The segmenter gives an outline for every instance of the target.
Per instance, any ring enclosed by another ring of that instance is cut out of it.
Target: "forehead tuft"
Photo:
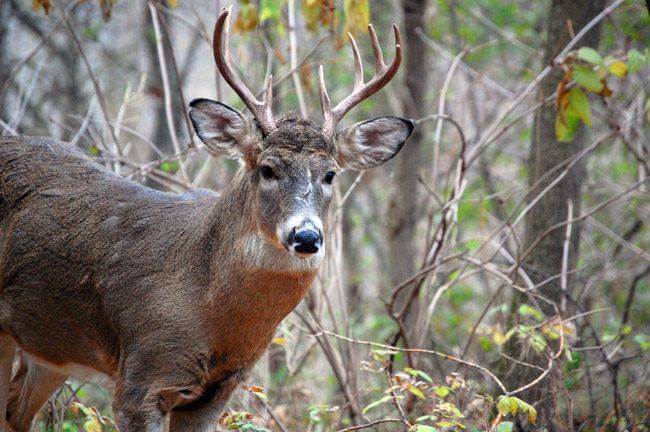
[[[264,149],[267,150],[275,149],[283,151],[289,151],[297,153],[325,153],[330,155],[334,153],[334,146],[331,140],[327,139],[316,125],[308,120],[303,119],[293,116],[288,116],[279,120],[277,130],[273,131],[264,141]]]

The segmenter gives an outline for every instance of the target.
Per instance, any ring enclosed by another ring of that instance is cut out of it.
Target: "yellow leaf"
[[[492,334],[493,340],[495,344],[499,345],[503,345],[506,341],[505,335],[499,330],[495,329]]]
[[[611,73],[619,77],[624,77],[627,73],[628,69],[626,64],[620,60],[616,60],[610,64],[608,68]]]
[[[528,411],[528,417],[529,421],[531,424],[535,424],[537,419],[537,412],[535,408],[531,406],[530,407]]]
[[[174,8],[178,7],[179,3],[179,0],[167,0],[167,3],[170,8]]]
[[[421,399],[426,399],[426,398],[423,392],[415,386],[409,385],[408,388],[409,391],[417,397]]]
[[[286,344],[286,338],[282,337],[276,337],[272,339],[272,343],[276,345],[283,346]]]
[[[512,398],[509,398],[510,412],[513,416],[518,412],[519,406],[514,398],[510,397]]]
[[[89,432],[102,432],[102,430],[101,425],[96,417],[91,417],[86,420],[83,426],[84,427],[84,431]]]
[[[369,0],[345,0],[344,5],[345,21],[346,19],[345,29],[345,33],[351,33],[354,35],[361,32],[365,32],[368,26],[370,17],[369,6]]]

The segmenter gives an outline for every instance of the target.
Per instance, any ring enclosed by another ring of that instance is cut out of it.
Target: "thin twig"
[[[170,28],[164,15],[160,17],[161,22],[165,30],[165,40],[170,53],[171,53],[170,58],[171,66],[175,76],[176,86],[178,90],[178,95],[182,106],[184,109],[187,105],[182,86],[182,81],[176,60],[173,47],[170,36]],[[193,136],[193,129],[187,111],[183,109],[182,114],[188,134],[188,138],[187,147],[194,147]],[[157,9],[161,7],[160,3],[156,3]]]
[[[400,403],[396,393],[394,389],[394,386],[390,372],[387,369],[385,372],[389,390],[392,397],[392,401],[399,413],[401,418],[401,422],[408,428],[412,427],[411,423],[407,420],[406,415]]]
[[[300,113],[303,118],[307,118],[308,114],[303,91],[299,76],[297,71],[298,67],[297,52],[296,27],[295,10],[295,0],[288,0],[289,37],[290,45],[290,64],[292,71],[292,77],[299,104]]]
[[[158,12],[153,2],[149,1],[147,6],[149,7],[155,34],[157,52],[159,61],[161,76],[164,92],[164,102],[167,124],[169,133],[175,153],[180,153],[181,149],[176,132],[173,111],[171,96],[171,92],[164,49],[162,43],[163,41],[158,16]],[[185,169],[184,164],[180,163],[180,170],[184,181],[189,183],[189,178]]]
[[[439,161],[440,141],[442,132],[443,118],[445,115],[445,107],[446,99],[451,80],[461,60],[470,50],[465,49],[456,55],[450,66],[439,94],[437,120],[433,143],[434,147],[434,152],[431,178],[435,183],[437,176],[437,169]]]
[[[415,348],[402,348],[381,343],[356,339],[351,338],[322,329],[313,336],[317,336],[323,334],[358,344],[380,348],[392,351],[426,354],[430,354],[452,361],[457,362],[469,367],[476,369],[489,376],[505,394],[508,392],[504,384],[489,370],[477,364],[446,354],[434,350]]]
[[[104,119],[105,125],[108,130],[114,145],[117,154],[121,157],[123,156],[121,147],[113,129],[110,125],[108,110],[105,97],[101,90],[99,83],[94,74],[92,68],[70,21],[67,10],[63,8],[59,8],[61,12],[61,16],[65,24],[71,35],[75,45],[78,50],[86,68],[93,85],[98,102]]]
[[[573,218],[573,202],[570,198],[567,202],[567,223],[563,245],[563,250],[561,270],[561,278],[560,283],[562,295],[560,309],[562,313],[566,313],[566,300],[568,292],[568,288],[567,286],[570,246],[572,228],[573,224],[570,222]]]
[[[394,418],[386,418],[382,419],[373,421],[361,425],[353,426],[338,430],[337,432],[347,432],[360,430],[369,428],[373,428],[379,424],[388,423],[402,423],[402,420]]]

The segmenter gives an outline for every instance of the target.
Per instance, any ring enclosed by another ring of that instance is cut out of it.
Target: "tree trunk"
[[[392,193],[388,204],[387,227],[387,254],[389,261],[389,283],[392,288],[415,273],[418,261],[417,246],[417,224],[421,206],[420,191],[418,180],[428,159],[423,148],[424,136],[421,128],[417,126],[395,162]],[[405,86],[400,90],[402,111],[401,115],[413,119],[424,117],[426,109],[426,95],[429,89],[428,56],[427,48],[416,32],[417,28],[424,28],[424,18],[427,5],[427,0],[403,0],[402,5],[404,16],[402,29],[404,33],[404,57],[403,66]],[[408,309],[400,318],[407,337],[410,342],[410,333],[416,331],[415,326],[417,319],[418,301],[416,297]],[[401,291],[394,306],[393,313],[401,313],[416,286],[410,286]]]
[[[539,185],[531,189],[528,199],[532,202],[556,176],[552,175],[539,181],[549,170],[569,160],[583,149],[587,135],[584,127],[579,128],[572,143],[559,142],[555,135],[555,124],[556,110],[554,105],[545,105],[538,110],[535,117],[528,163],[529,182],[531,186],[540,181]],[[567,220],[568,202],[572,203],[574,217],[581,213],[581,189],[585,174],[584,160],[575,165],[562,181],[548,191],[526,215],[526,226],[523,250],[531,245],[552,225]],[[548,65],[576,34],[604,8],[605,0],[552,0],[547,22],[547,37],[544,54],[544,65]],[[564,229],[558,229],[545,237],[536,247],[525,263],[526,270],[536,284],[553,277],[551,281],[541,286],[538,292],[560,306],[563,297],[559,276],[562,271]],[[548,380],[531,389],[523,398],[531,402],[542,399],[541,421],[549,421],[544,415],[545,408],[549,408],[554,392],[552,383],[557,380]],[[513,389],[533,380],[540,371],[516,365],[508,379],[509,388]],[[562,76],[561,70],[554,70],[540,85],[538,100],[543,100],[555,91]],[[568,274],[571,275],[578,257],[580,230],[574,223],[568,258]],[[599,27],[595,26],[577,45],[596,47],[599,40]],[[527,298],[516,294],[512,303],[514,314],[521,303],[525,303]],[[510,354],[516,357],[522,357],[522,347],[513,343],[509,348]],[[540,302],[543,312],[549,316],[556,312],[550,305]],[[538,358],[528,360],[545,365],[547,360]],[[571,295],[571,278],[568,279],[567,294]]]
[[[396,284],[414,273],[416,262],[416,225],[419,203],[418,176],[423,165],[422,136],[420,128],[416,128],[395,162],[394,187],[389,204],[388,225],[388,242],[391,265],[390,273],[391,283]],[[401,102],[404,116],[415,119],[424,116],[425,106],[425,96],[429,90],[427,76],[428,52],[423,42],[416,32],[416,28],[424,28],[424,17],[427,4],[427,0],[404,0],[402,4],[404,16],[404,62],[403,66],[405,81]]]
[[[546,105],[536,113],[528,164],[529,182],[531,186],[535,183],[551,169],[571,158],[583,149],[587,133],[582,126],[571,143],[558,142],[555,135],[555,126],[556,108],[552,105]],[[581,200],[581,188],[585,173],[584,158],[582,162],[576,164],[564,179],[541,198],[526,216],[525,244],[530,245],[549,227],[567,219],[568,200],[572,201],[575,215],[580,214]],[[549,64],[571,39],[567,22],[571,23],[574,32],[579,31],[604,8],[605,0],[553,0],[548,21],[548,36],[544,56],[544,64]],[[559,229],[544,238],[535,249],[527,261],[528,266],[536,273],[545,278],[560,274],[562,266],[564,230]],[[541,83],[538,100],[542,100],[554,92],[563,73],[557,70]],[[540,287],[541,294],[560,304],[561,299],[560,282],[557,280]],[[569,254],[569,269],[573,269],[576,263],[579,241],[579,230],[575,229]],[[579,46],[597,47],[599,38],[599,28],[595,27],[580,41]],[[537,187],[531,190],[530,199],[534,199],[555,177],[550,176]],[[545,312],[552,315],[552,310],[547,308]]]

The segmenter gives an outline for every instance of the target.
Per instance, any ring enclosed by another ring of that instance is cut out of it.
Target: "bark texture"
[[[388,224],[388,236],[391,279],[392,284],[398,283],[414,273],[418,261],[416,257],[416,225],[419,206],[419,195],[418,176],[423,166],[422,133],[421,128],[416,128],[395,162],[394,187],[389,205]],[[416,119],[423,116],[426,109],[425,96],[429,90],[427,77],[428,53],[423,41],[416,33],[416,28],[424,28],[424,17],[427,5],[427,0],[404,0],[402,3],[404,18],[402,29],[404,33],[404,57],[403,68],[405,80],[401,103],[404,117]]]
[[[555,135],[555,124],[556,110],[554,105],[546,105],[536,113],[528,163],[529,183],[532,186],[549,171],[559,165],[565,163],[582,150],[586,139],[585,129],[581,127],[572,143],[558,142]],[[525,244],[530,245],[552,225],[567,220],[567,201],[572,200],[574,208],[574,215],[580,215],[582,185],[585,175],[584,158],[580,163],[576,164],[564,179],[556,186],[543,196],[527,215],[526,224]],[[573,34],[580,30],[604,8],[605,0],[553,0],[548,19],[548,32],[544,55],[544,64],[549,64],[571,39]],[[564,230],[559,229],[544,238],[526,263],[539,278],[546,278],[560,274],[562,266]],[[556,70],[540,84],[539,101],[554,93],[563,72]],[[540,290],[542,294],[559,303],[561,299],[559,279],[542,286]],[[569,269],[573,269],[576,263],[579,241],[579,231],[577,225],[572,240],[569,255]],[[599,27],[589,31],[577,46],[597,47],[599,39]],[[541,181],[539,186],[531,190],[530,199],[534,199],[557,175],[551,175]],[[552,313],[548,308],[545,312]]]
[[[539,182],[538,186],[532,188],[528,200],[533,201],[548,184],[556,179],[559,171],[552,175],[546,174],[553,168],[564,165],[583,149],[587,138],[586,130],[581,126],[571,143],[559,142],[555,135],[556,107],[552,104],[541,107],[536,113],[528,162],[529,184],[532,186]],[[531,245],[553,225],[567,220],[568,201],[572,201],[574,217],[580,214],[582,189],[586,173],[583,159],[554,187],[547,192],[527,214],[523,250]],[[544,49],[544,65],[549,64],[579,31],[604,9],[605,0],[552,0],[547,21],[547,37]],[[551,279],[539,288],[539,292],[560,306],[563,297],[559,276],[562,271],[564,229],[558,229],[543,238],[526,261],[525,268],[535,284]],[[521,397],[531,402],[541,399],[541,422],[546,422],[551,431],[555,428],[549,415],[556,390],[553,386],[542,383]],[[540,373],[534,369],[517,366],[508,377],[509,388],[513,389],[531,381]],[[555,70],[540,85],[538,100],[543,100],[555,91],[562,76],[561,70]],[[511,355],[546,366],[547,359],[534,355],[532,351],[518,343],[508,347]],[[579,226],[574,224],[569,251],[568,274],[574,269],[578,258],[580,233]],[[585,46],[597,47],[599,39],[599,27],[595,26],[575,47]],[[527,302],[527,298],[517,295],[513,300],[513,310],[517,310],[519,304]],[[556,312],[550,305],[539,302],[546,315],[552,315]],[[571,296],[573,278],[569,277],[566,293]]]

